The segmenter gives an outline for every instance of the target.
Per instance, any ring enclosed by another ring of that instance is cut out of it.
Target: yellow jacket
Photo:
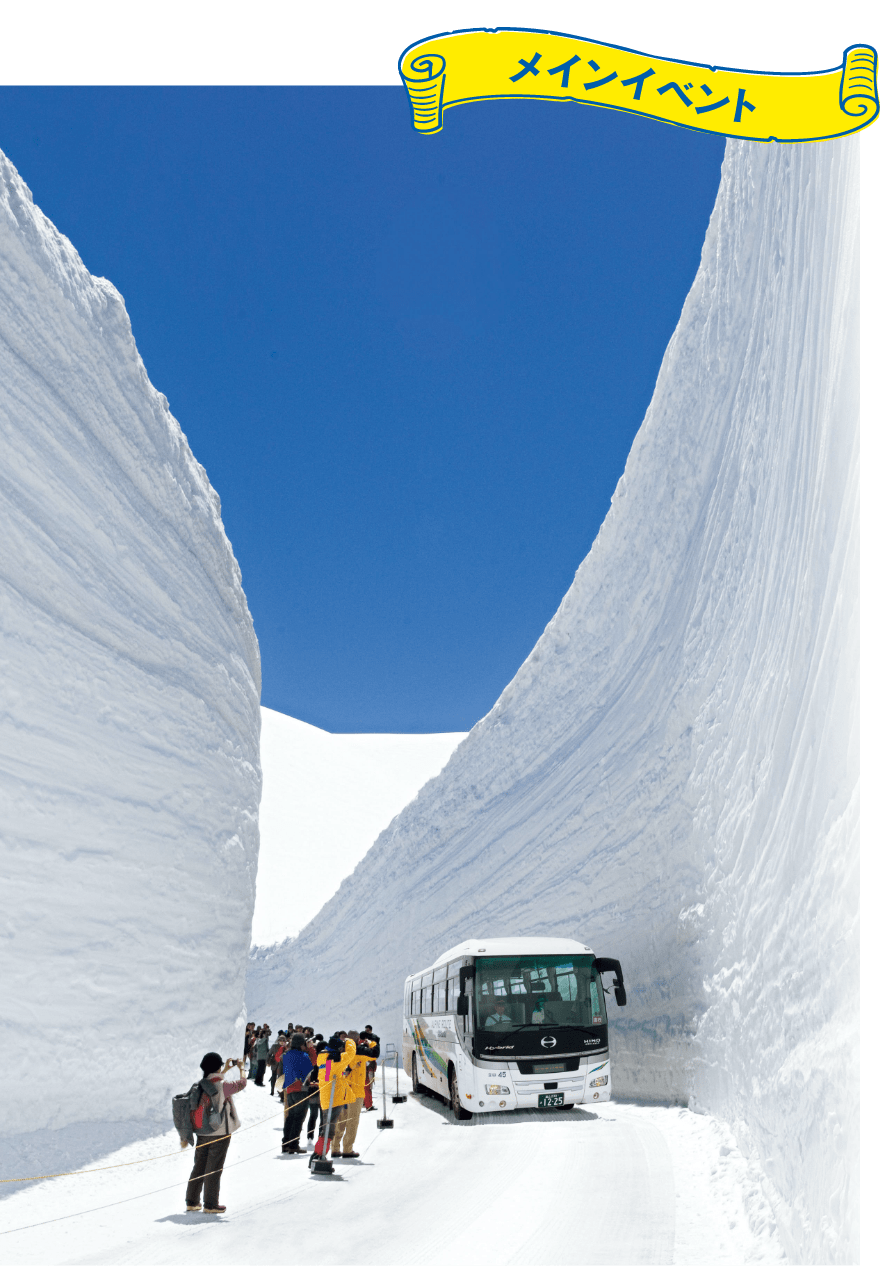
[[[344,1050],[339,1061],[329,1061],[327,1051],[320,1052],[317,1058],[317,1067],[321,1109],[328,1109],[332,1098],[332,1087],[334,1087],[334,1106],[337,1107],[353,1101],[355,1096],[346,1074],[356,1055],[355,1043],[350,1039],[346,1039]]]
[[[367,1066],[377,1057],[373,1055],[362,1055],[356,1054],[351,1063],[347,1080],[348,1080],[352,1093],[352,1097],[361,1098],[365,1096],[365,1089]]]

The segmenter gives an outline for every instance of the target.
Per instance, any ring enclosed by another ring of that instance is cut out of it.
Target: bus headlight
[[[510,1095],[510,1090],[508,1086],[504,1086],[493,1084],[489,1085],[486,1085],[486,1092],[490,1095]]]
[[[607,1085],[608,1081],[608,1076],[606,1075],[589,1082],[590,1088],[595,1088]]]

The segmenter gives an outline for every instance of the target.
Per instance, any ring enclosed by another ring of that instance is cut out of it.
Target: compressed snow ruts
[[[849,139],[804,147],[728,142],[721,184],[698,271],[606,521],[554,619],[498,703],[380,838],[319,917],[296,939],[254,959],[248,984],[250,1009],[337,1027],[373,1022],[384,1039],[399,1038],[402,979],[468,936],[572,935],[623,962],[630,1005],[611,1011],[614,1092],[687,1103],[726,1119],[765,1183],[785,1249],[795,1261],[856,1261],[857,1021],[856,665],[857,661],[857,146]]]
[[[207,1049],[238,1050],[258,844],[260,681],[258,650],[237,564],[221,523],[219,500],[162,396],[148,382],[121,297],[108,281],[90,276],[73,247],[40,212],[11,164],[0,154],[0,587],[3,613],[0,649],[0,831],[3,883],[2,955],[3,1039],[10,1074],[39,1081],[5,1097],[2,1129],[10,1134],[155,1115],[167,1119],[169,1095],[192,1083],[195,1063]]]

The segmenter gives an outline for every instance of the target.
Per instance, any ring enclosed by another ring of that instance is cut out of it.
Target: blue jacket
[[[303,1085],[313,1069],[313,1063],[306,1051],[298,1050],[292,1050],[284,1053],[282,1060],[283,1080],[285,1088],[290,1087],[295,1081],[300,1081]]]

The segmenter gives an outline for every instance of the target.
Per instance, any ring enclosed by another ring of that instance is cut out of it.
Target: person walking
[[[282,1153],[293,1154],[301,1153],[305,1150],[300,1145],[301,1131],[312,1099],[318,1099],[317,1087],[308,1087],[308,1081],[314,1070],[314,1066],[306,1050],[306,1044],[302,1036],[296,1035],[291,1040],[290,1048],[282,1057],[282,1077],[284,1088],[285,1118],[282,1145]]]
[[[242,1062],[228,1059],[224,1064],[220,1055],[209,1051],[199,1065],[204,1076],[199,1084],[203,1093],[193,1118],[196,1139],[194,1164],[186,1190],[186,1209],[188,1213],[201,1211],[206,1213],[219,1214],[226,1211],[226,1207],[219,1203],[221,1176],[232,1133],[241,1126],[232,1096],[244,1090],[248,1080],[242,1076],[236,1081],[224,1081],[225,1075],[234,1065],[243,1073]]]
[[[263,1088],[264,1084],[263,1078],[269,1056],[269,1026],[265,1025],[257,1031],[254,1051],[254,1055],[257,1065],[257,1071],[255,1079],[255,1085]]]
[[[256,1027],[253,1023],[251,1030],[247,1030],[246,1039],[246,1055],[249,1061],[248,1080],[254,1081],[257,1075],[257,1062],[255,1054],[255,1049],[258,1036]]]
[[[326,1049],[317,1054],[316,1074],[320,1090],[320,1113],[319,1132],[314,1148],[314,1156],[321,1158],[331,1147],[336,1125],[352,1095],[348,1088],[346,1073],[356,1053],[355,1044],[349,1039],[343,1040],[336,1034],[329,1038]],[[328,1149],[325,1145],[325,1132],[328,1125]]]
[[[270,1050],[270,1072],[271,1076],[270,1091],[271,1097],[275,1092],[276,1083],[281,1074],[282,1068],[281,1063],[283,1055],[288,1048],[289,1040],[283,1030],[279,1030],[276,1040]]]

